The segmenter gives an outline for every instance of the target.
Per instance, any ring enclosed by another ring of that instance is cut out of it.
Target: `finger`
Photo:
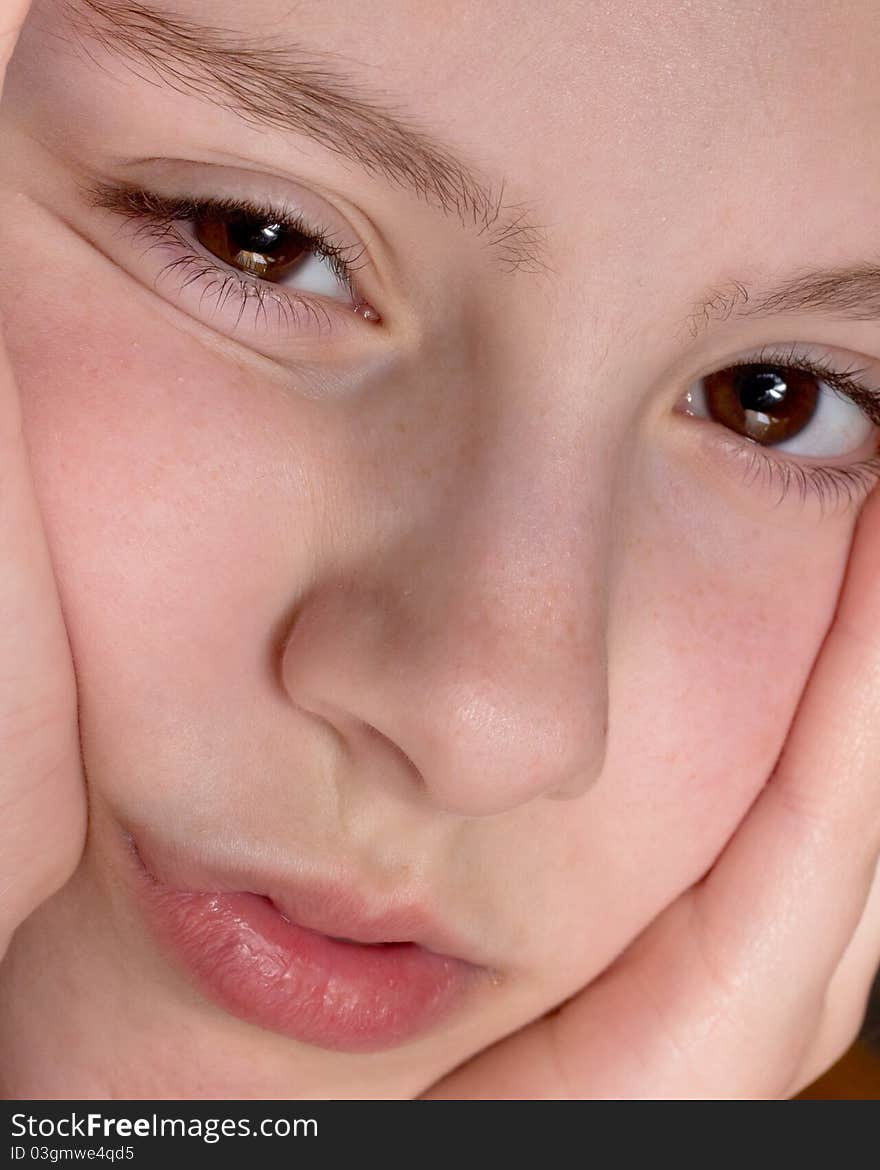
[[[81,850],[84,827],[83,791],[74,670],[50,556],[34,491],[15,382],[0,331],[0,947],[4,947],[16,925],[65,880]]]
[[[20,31],[31,4],[31,0],[0,0],[0,70],[4,69],[12,53]]]
[[[76,680],[53,569],[34,490],[17,391],[0,321],[0,957],[17,925],[64,882],[79,860],[85,833],[85,799],[77,713]],[[0,0],[0,85],[30,4],[28,0]]]
[[[821,1023],[790,1094],[794,1095],[813,1082],[845,1054],[857,1037],[863,1025],[872,986],[880,964],[880,867],[878,865],[860,922],[832,977],[827,990]]]

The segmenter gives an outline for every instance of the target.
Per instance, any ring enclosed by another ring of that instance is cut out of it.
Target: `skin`
[[[290,16],[268,2],[210,4],[215,24],[284,33],[346,54],[533,208],[547,232],[548,266],[509,274],[437,210],[307,142],[253,129],[207,102],[150,86],[117,63],[109,73],[70,47],[60,6],[47,0],[32,12],[9,70],[0,123],[0,302],[10,362],[3,372],[3,465],[15,502],[4,522],[2,612],[22,615],[4,635],[0,715],[6,746],[3,926],[12,939],[0,972],[0,1084],[6,1097],[789,1096],[821,1072],[854,1038],[880,948],[873,878],[880,835],[875,770],[880,685],[875,501],[831,510],[748,480],[723,428],[677,409],[693,378],[772,343],[798,342],[880,370],[877,325],[827,316],[723,322],[696,338],[682,325],[702,290],[732,278],[849,261],[870,251],[880,140],[870,129],[880,22],[869,6],[770,3],[687,5],[554,6],[453,4],[440,31],[430,5],[303,4]],[[119,876],[121,827],[146,829],[166,846],[286,871],[352,874],[378,897],[414,890],[499,977],[430,1036],[366,1058],[309,1047],[241,1022],[203,998],[157,946]],[[152,282],[159,265],[77,194],[73,173],[119,175],[117,158],[175,155],[211,194],[211,164],[222,163],[234,194],[310,190],[370,238],[373,268],[362,282],[383,323],[344,322],[345,339],[277,339],[214,319]],[[6,54],[28,6],[5,4]],[[845,71],[847,86],[792,84]],[[196,0],[176,0],[171,12],[205,16]]]

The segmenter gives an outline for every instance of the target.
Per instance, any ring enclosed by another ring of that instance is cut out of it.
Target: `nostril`
[[[424,781],[422,774],[409,755],[392,739],[371,723],[364,721],[363,725],[368,736],[378,741],[390,750],[394,752],[405,765],[415,781],[422,785]]]

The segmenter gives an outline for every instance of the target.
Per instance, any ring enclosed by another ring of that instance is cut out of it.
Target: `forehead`
[[[820,0],[743,0],[735,5],[726,0],[608,0],[604,3],[447,0],[442,7],[416,0],[366,6],[360,0],[304,1],[282,5],[270,0],[166,0],[155,9],[241,34],[250,42],[330,56],[364,93],[403,117],[407,124],[462,149],[492,182],[503,176],[508,200],[522,200],[564,245],[567,231],[611,244],[619,237],[631,252],[643,243],[655,253],[659,227],[674,257],[680,246],[698,243],[723,253],[725,229],[738,235],[737,259],[750,236],[760,250],[762,220],[775,235],[781,214],[807,231],[814,212],[837,208],[846,220],[873,206],[880,155],[873,130],[880,121],[875,74],[880,41],[880,6],[866,2],[841,5]],[[106,0],[99,7],[137,13],[139,5]],[[694,230],[709,234],[695,242]]]
[[[597,182],[639,178],[650,188],[667,179],[681,183],[739,149],[776,148],[781,135],[814,141],[864,136],[865,119],[876,115],[879,100],[874,76],[880,41],[880,7],[869,1],[844,5],[818,0],[744,0],[733,5],[727,0],[610,0],[588,3],[520,0],[475,4],[470,0],[449,0],[440,7],[421,0],[399,0],[387,5],[364,5],[360,0],[306,1],[279,6],[274,0],[169,0],[164,9],[274,43],[334,54],[354,78],[412,114],[413,120],[473,151],[509,174],[521,197],[533,195],[536,175],[553,191],[562,183],[586,190]]]

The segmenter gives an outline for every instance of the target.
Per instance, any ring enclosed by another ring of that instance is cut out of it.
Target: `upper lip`
[[[126,833],[130,846],[146,873],[162,885],[185,892],[230,894],[249,893],[266,898],[285,917],[295,924],[322,934],[363,944],[410,942],[440,954],[482,966],[487,964],[472,956],[473,950],[466,941],[447,927],[423,902],[396,891],[392,904],[362,893],[370,885],[352,874],[345,880],[329,880],[311,876],[290,880],[274,875],[206,863],[176,850],[166,852],[138,834]]]
[[[364,944],[399,942],[417,943],[429,949],[448,954],[460,953],[461,947],[424,906],[414,901],[396,899],[393,906],[383,907],[360,897],[354,892],[364,887],[355,878],[349,883],[310,882],[298,885],[268,883],[268,888],[259,891],[287,918],[298,925],[330,936]]]

